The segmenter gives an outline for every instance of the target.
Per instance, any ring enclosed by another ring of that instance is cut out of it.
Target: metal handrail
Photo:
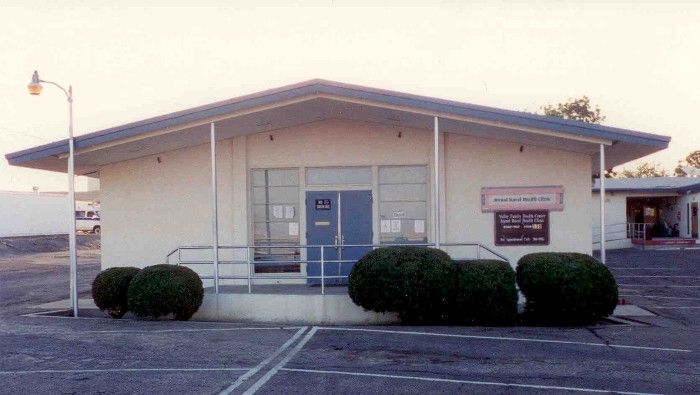
[[[651,223],[628,223],[628,233],[631,239],[642,240],[646,238],[647,228],[650,228],[655,224]]]
[[[402,246],[425,247],[435,247],[434,243],[392,243],[388,244],[365,244],[329,245],[219,245],[218,250],[245,250],[245,260],[219,260],[218,264],[233,265],[247,265],[247,275],[219,275],[216,267],[214,271],[214,276],[200,276],[201,279],[214,280],[216,290],[220,280],[247,280],[248,293],[251,293],[253,280],[270,280],[280,279],[284,280],[295,279],[301,280],[320,279],[321,294],[325,294],[326,279],[343,279],[349,277],[345,275],[325,275],[325,264],[330,263],[340,264],[356,262],[356,260],[345,260],[341,259],[327,260],[325,252],[327,248],[377,248]],[[251,251],[261,247],[265,248],[286,249],[303,249],[308,253],[309,249],[320,249],[320,260],[299,259],[284,261],[254,261]],[[302,275],[295,274],[281,275],[277,273],[267,274],[254,274],[251,267],[256,263],[282,263],[297,264],[320,263],[320,276]],[[214,260],[182,260],[182,251],[201,250],[214,250],[212,245],[199,245],[197,246],[181,246],[173,249],[166,255],[165,263],[170,264],[172,255],[177,255],[176,265],[195,265],[214,264]],[[466,242],[464,243],[441,243],[440,248],[459,247],[475,247],[477,259],[481,258],[483,250],[510,264],[509,259],[490,248],[475,242]]]
[[[630,223],[626,222],[624,223],[606,224],[606,240],[611,241],[629,239],[644,239],[646,236],[646,230],[654,225],[651,223]],[[600,232],[600,226],[592,226],[592,233],[593,239],[599,239],[601,235]],[[625,227],[618,230],[607,230],[612,227]],[[625,236],[618,239],[613,239],[614,236],[626,235]],[[594,243],[599,243],[600,241],[593,240]]]

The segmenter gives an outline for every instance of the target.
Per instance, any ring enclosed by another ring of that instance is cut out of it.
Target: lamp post
[[[69,137],[68,141],[69,145],[68,168],[68,197],[69,232],[70,281],[70,298],[72,313],[74,317],[78,316],[77,274],[76,232],[75,215],[75,199],[74,176],[74,147],[73,124],[73,99],[72,86],[69,85],[67,90],[57,83],[40,79],[37,71],[34,71],[30,84],[26,87],[31,95],[39,95],[43,89],[42,82],[56,86],[64,92],[67,98],[69,110],[69,126],[68,131]]]

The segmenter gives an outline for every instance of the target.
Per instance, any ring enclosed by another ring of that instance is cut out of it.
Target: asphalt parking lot
[[[0,306],[0,393],[170,393],[523,393],[605,392],[690,394],[700,392],[700,319],[700,251],[609,251],[609,264],[627,301],[639,305],[657,314],[653,317],[630,317],[629,324],[608,324],[585,328],[522,327],[496,328],[466,327],[321,327],[292,325],[282,327],[257,324],[120,320],[96,318],[75,319],[37,314],[26,294]],[[32,275],[8,277],[0,259],[0,279],[4,287],[8,279],[30,288],[35,278],[48,277],[39,270]],[[86,292],[89,281],[82,281],[82,290]],[[80,272],[89,274],[90,262]]]

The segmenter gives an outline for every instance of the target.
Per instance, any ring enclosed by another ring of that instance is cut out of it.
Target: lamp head
[[[43,87],[37,71],[35,70],[32,76],[32,79],[30,83],[27,87],[30,94],[33,95],[39,95],[42,91]]]

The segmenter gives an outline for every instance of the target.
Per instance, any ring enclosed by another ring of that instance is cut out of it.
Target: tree
[[[599,124],[607,118],[602,114],[600,109],[596,104],[595,108],[592,108],[588,97],[585,95],[579,98],[570,98],[565,102],[554,105],[549,104],[540,108],[546,116],[551,116],[565,119],[576,120],[584,122]],[[619,175],[612,169],[605,170],[605,178],[614,178]]]
[[[677,166],[674,171],[675,175],[679,177],[683,177],[688,176],[687,171],[689,167],[700,169],[700,150],[696,150],[687,155],[685,159],[679,162]]]
[[[666,177],[670,175],[666,170],[660,167],[660,165],[652,164],[647,162],[643,162],[633,169],[624,169],[619,175],[620,178],[635,178],[658,177]]]
[[[576,120],[585,122],[598,124],[605,120],[605,116],[602,114],[600,109],[597,105],[593,108],[588,97],[585,95],[579,98],[570,98],[565,102],[554,105],[549,104],[540,108],[544,111],[544,115],[557,117],[565,119]]]

